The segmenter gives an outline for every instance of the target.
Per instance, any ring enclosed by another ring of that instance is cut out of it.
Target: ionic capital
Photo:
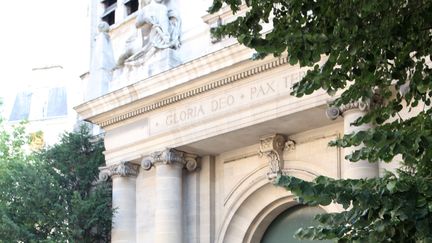
[[[362,101],[358,100],[360,101],[350,102],[352,103],[342,105],[338,107],[334,106],[329,106],[326,111],[326,115],[329,119],[334,120],[338,118],[339,116],[343,116],[343,112],[344,113],[350,110],[354,110],[356,109],[360,111],[365,111],[369,110],[371,105],[369,101]]]
[[[295,142],[291,140],[287,140],[283,135],[279,134],[272,134],[274,135],[267,136],[260,139],[260,149],[259,153],[261,156],[265,156],[269,159],[269,163],[270,171],[266,174],[270,180],[274,179],[278,174],[281,174],[282,169],[284,166],[283,153],[284,149],[292,150],[295,149]]]
[[[189,171],[194,171],[197,166],[197,155],[191,154],[174,149],[168,147],[166,150],[154,152],[147,156],[143,158],[141,164],[142,168],[146,170],[150,170],[152,166],[156,167],[160,165],[170,165],[170,164],[179,166],[184,167]]]
[[[107,181],[110,177],[119,176],[124,177],[133,176],[137,176],[139,171],[139,166],[140,165],[129,162],[124,161],[117,164],[103,167],[99,167],[100,172],[99,175],[99,182],[102,181]]]

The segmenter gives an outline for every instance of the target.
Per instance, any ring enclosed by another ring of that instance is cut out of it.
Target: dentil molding
[[[160,100],[142,107],[114,117],[97,123],[98,126],[104,127],[112,125],[120,122],[167,106],[196,96],[208,92],[235,82],[263,72],[267,71],[288,63],[286,58],[280,58],[275,60],[271,61],[260,66],[256,66],[240,72],[233,74],[232,75],[203,85],[180,93],[174,95]]]

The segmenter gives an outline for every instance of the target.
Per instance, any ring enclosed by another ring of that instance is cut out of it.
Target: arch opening
[[[326,212],[325,210],[319,207],[313,207],[300,205],[296,205],[287,209],[278,215],[270,224],[265,231],[260,242],[263,243],[278,243],[285,242],[294,243],[317,242],[324,243],[332,241],[319,241],[301,240],[294,238],[294,234],[299,228],[311,226],[317,224],[314,220],[315,215]]]

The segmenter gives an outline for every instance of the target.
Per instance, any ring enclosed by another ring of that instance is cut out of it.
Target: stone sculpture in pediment
[[[109,25],[105,22],[100,22],[98,25],[98,33],[95,38],[94,42],[94,46],[90,66],[90,81],[85,95],[87,101],[88,100],[98,97],[103,94],[105,94],[108,90],[109,83],[112,79],[113,70],[115,69],[116,65],[112,46],[110,37],[108,33],[109,31]]]
[[[151,58],[157,53],[166,50],[175,50],[179,48],[181,44],[180,40],[181,36],[181,20],[176,9],[169,9],[167,5],[165,5],[163,0],[152,0],[144,5],[137,15],[135,25],[137,29],[141,30],[142,44],[141,48],[137,50],[133,50],[128,47],[120,57],[118,61],[119,66],[126,64],[132,65],[137,64],[143,64]],[[164,55],[168,58],[173,56],[169,54]]]

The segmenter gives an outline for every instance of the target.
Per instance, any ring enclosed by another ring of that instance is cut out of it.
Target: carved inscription
[[[218,99],[212,100],[211,103],[211,112],[215,112],[219,110],[222,110],[231,106],[235,104],[235,97],[232,95],[226,95],[228,96],[221,97]]]
[[[259,84],[255,86],[250,87],[250,100],[252,100],[260,98],[264,96],[266,96],[273,93],[276,93],[276,90],[275,81],[270,81],[263,84]]]
[[[166,123],[164,123],[168,126],[173,125],[203,116],[205,113],[204,109],[202,105],[198,105],[200,106],[193,106],[181,111],[171,113],[166,116]]]
[[[300,71],[285,76],[272,79],[261,80],[246,84],[242,86],[236,87],[221,94],[195,101],[176,109],[156,115],[150,118],[150,133],[153,134],[176,127],[180,125],[187,124],[191,122],[196,122],[202,119],[209,118],[217,114],[231,111],[252,105],[280,96],[286,96],[290,94],[293,84],[301,79],[305,75],[305,71]]]

